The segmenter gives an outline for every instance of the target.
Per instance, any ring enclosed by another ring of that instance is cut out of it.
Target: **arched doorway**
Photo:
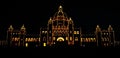
[[[66,46],[66,42],[64,38],[65,37],[58,37],[56,41],[56,47],[65,47]]]
[[[63,37],[59,37],[58,36],[57,41],[61,42],[65,40],[64,39]]]

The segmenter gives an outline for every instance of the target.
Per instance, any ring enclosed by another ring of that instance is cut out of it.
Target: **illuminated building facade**
[[[74,27],[74,23],[71,17],[68,17],[64,11],[63,13],[63,9],[62,6],[59,6],[58,11],[55,13],[53,17],[50,17],[50,19],[48,21],[47,27],[45,28],[40,28],[39,34],[27,34],[26,29],[24,25],[19,29],[21,30],[15,30],[11,24],[9,28],[8,29],[7,34],[8,46],[13,47],[34,47],[51,46],[49,47],[56,46],[74,46],[87,47],[91,46],[91,47],[95,46],[94,47],[100,46],[101,47],[114,46],[115,36],[114,31],[111,25],[110,24],[107,30],[101,30],[101,29],[98,24],[96,28],[96,29],[93,34],[82,34],[82,28],[76,28]]]

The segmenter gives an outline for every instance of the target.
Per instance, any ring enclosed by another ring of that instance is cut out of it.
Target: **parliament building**
[[[108,25],[108,28],[104,30],[105,29],[103,29],[98,25],[97,24],[94,32],[95,33],[89,34],[83,34],[82,32],[82,28],[78,28],[74,27],[74,21],[72,20],[73,18],[67,16],[65,12],[63,12],[63,10],[62,6],[59,6],[58,11],[52,16],[54,17],[50,17],[49,21],[48,19],[48,23],[46,27],[47,28],[40,28],[39,33],[40,34],[27,34],[27,32],[24,23],[19,30],[14,29],[14,28],[11,24],[7,31],[7,39],[6,39],[8,43],[8,46],[13,47],[45,47],[66,46],[73,46],[77,47],[75,46],[84,47],[109,47],[114,46],[115,38],[114,30],[113,29],[111,25]]]

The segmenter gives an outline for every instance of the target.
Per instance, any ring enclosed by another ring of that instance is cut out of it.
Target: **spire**
[[[51,16],[49,20],[48,21],[48,25],[50,23],[51,25],[52,21],[52,20]]]
[[[110,28],[112,28],[110,24],[109,27]]]
[[[70,16],[69,21],[70,22],[68,23],[73,24],[73,22]]]
[[[112,29],[111,25],[110,26],[109,24],[108,31],[113,31],[113,27]]]
[[[98,28],[100,28],[98,24],[97,27]]]
[[[21,29],[25,30],[26,29],[24,25],[24,23],[21,28]]]
[[[58,11],[54,14],[53,19],[55,18],[55,19],[59,17],[62,17],[60,18],[64,17],[68,17],[66,13],[64,12],[63,11],[63,7],[61,5],[58,7]]]
[[[101,27],[100,29],[99,25],[98,26],[97,24],[96,31],[101,31]]]
[[[51,16],[50,19],[51,20],[52,20]]]
[[[60,8],[62,8],[61,4],[59,7]]]
[[[72,20],[71,17],[68,19]]]
[[[13,28],[11,24],[9,28],[7,29],[12,30],[13,30]]]
[[[59,12],[63,12],[62,6],[60,4],[58,11],[59,9]]]

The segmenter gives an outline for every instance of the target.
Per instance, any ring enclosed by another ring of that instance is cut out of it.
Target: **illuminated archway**
[[[60,41],[64,41],[64,38],[63,37],[59,37],[58,36],[57,41],[62,42]]]

